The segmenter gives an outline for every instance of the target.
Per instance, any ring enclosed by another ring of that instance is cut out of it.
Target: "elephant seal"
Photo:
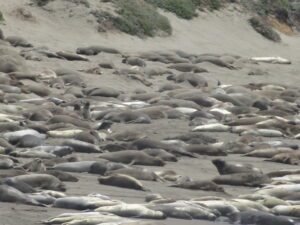
[[[212,220],[212,221],[216,219],[217,215],[220,213],[215,210],[212,210],[206,207],[196,203],[188,201],[180,200],[177,201],[168,203],[158,204],[158,206],[164,206],[172,207],[174,211],[174,213],[179,210],[181,212],[180,214],[184,212],[188,214],[192,219],[207,220]]]
[[[31,148],[42,145],[44,141],[44,139],[33,135],[28,134],[30,135],[25,135],[19,139],[18,144],[17,142],[16,147],[25,148]]]
[[[26,130],[21,130],[13,132],[8,132],[3,134],[3,137],[11,143],[13,144],[17,144],[24,136],[29,135],[34,136],[38,138],[45,139],[45,135],[43,134],[41,134],[35,130],[31,129],[24,129]]]
[[[74,139],[77,140],[85,142],[96,145],[100,143],[101,141],[101,139],[98,133],[97,132],[97,131],[92,130],[90,131],[83,131],[75,135]]]
[[[249,164],[231,164],[221,159],[216,159],[212,160],[213,165],[216,167],[220,175],[230,174],[241,173],[252,173],[250,172],[262,173],[262,171],[260,169],[256,168]]]
[[[37,206],[44,206],[44,205],[36,201],[25,194],[18,190],[13,187],[9,186],[10,185],[1,184],[0,187],[0,201],[3,202],[11,202],[20,203]]]
[[[0,155],[0,169],[9,169],[13,167],[15,163],[14,160],[13,160],[9,157],[7,157]]]
[[[295,225],[295,224],[294,220],[281,216],[277,216],[270,213],[265,212],[255,211],[251,210],[253,211],[247,211],[231,214],[230,219],[233,223],[238,224],[246,224],[265,225]]]
[[[198,56],[192,60],[192,63],[196,64],[204,62],[208,62],[213,64],[217,66],[227,68],[231,70],[236,69],[234,66],[226,62],[220,58],[215,56],[201,55],[199,56]]]
[[[164,166],[165,162],[161,159],[159,158],[153,157],[145,153],[135,150],[124,150],[120,152],[104,153],[100,154],[99,158],[101,158],[114,162],[119,162],[129,164],[141,165],[156,166]]]
[[[260,187],[263,185],[271,182],[270,178],[266,175],[259,173],[251,172],[253,173],[237,173],[233,174],[225,175],[218,176],[213,179],[214,182],[218,184],[223,184],[227,185],[240,186],[259,187]]]
[[[37,158],[29,162],[22,165],[21,167],[28,172],[39,172],[41,173],[46,171],[46,167],[41,159]]]
[[[175,64],[167,67],[170,69],[174,69],[181,72],[190,72],[199,73],[208,72],[207,70],[200,67],[199,66],[187,63],[179,63]]]
[[[96,145],[92,144],[82,141],[70,139],[69,140],[65,140],[62,144],[62,145],[72,147],[75,152],[88,153],[100,153],[103,151]]]
[[[47,174],[51,175],[59,179],[60,181],[65,182],[78,182],[79,180],[78,178],[71,174],[66,172],[54,170],[48,170],[44,173]]]
[[[292,152],[280,153],[273,156],[272,158],[264,160],[267,161],[276,162],[281,163],[295,165],[299,165],[300,163],[300,153],[296,151]]]
[[[78,120],[78,118],[70,117],[72,116],[62,115],[56,115],[51,118],[51,119],[47,121],[47,124],[67,123],[72,124],[77,127],[79,127],[87,129],[91,129],[91,128],[90,124],[86,121]]]
[[[279,147],[277,148],[268,148],[256,149],[248,153],[244,154],[244,156],[252,157],[267,158],[271,158],[275,156],[276,155],[283,153],[283,154],[288,153],[292,153],[296,150],[290,149],[292,148],[283,147]]]
[[[108,97],[117,98],[122,92],[118,90],[111,87],[105,86],[101,86],[99,87],[92,87],[83,89],[82,91],[85,95],[90,96],[95,96]]]
[[[196,144],[192,144],[185,147],[185,148],[187,152],[194,153],[201,155],[218,156],[225,156],[227,155],[226,151],[223,150],[222,147],[216,146],[214,144],[206,145]]]
[[[272,212],[276,214],[277,215],[287,216],[294,217],[300,217],[300,206],[298,205],[277,205],[279,206],[275,206],[272,210]]]
[[[202,145],[212,144],[217,142],[217,139],[204,134],[200,132],[189,132],[187,133],[178,135],[169,137],[165,139],[181,140],[187,143],[188,144],[204,144]]]
[[[224,187],[222,187],[211,181],[203,181],[197,180],[194,180],[190,181],[178,182],[169,186],[172,187],[177,187],[186,189],[197,190],[210,191],[223,192],[223,193],[225,192],[223,188]]]
[[[42,146],[38,146],[31,149],[33,151],[41,152],[45,152],[48,153],[53,154],[59,157],[62,157],[70,154],[73,153],[74,149],[72,147],[66,146],[62,146],[40,145]]]
[[[115,54],[120,54],[120,51],[116,50],[116,49],[103,46],[91,46],[87,47],[77,48],[76,52],[77,54],[88,55],[96,55],[102,52],[106,53]]]
[[[166,151],[162,149],[154,149],[150,148],[148,149],[144,149],[141,151],[151,156],[160,158],[165,161],[176,162],[178,161],[176,156],[173,154]]]
[[[57,170],[66,172],[79,173],[93,173],[102,174],[102,175],[106,172],[107,168],[107,163],[105,160],[99,161],[87,161],[71,162],[67,162],[58,164],[51,168],[51,170]]]
[[[112,213],[119,216],[126,217],[132,217],[144,219],[166,219],[166,217],[163,212],[150,209],[145,206],[138,204],[130,204],[122,203],[112,206],[105,206],[97,208],[95,211],[100,212]]]
[[[130,57],[125,57],[122,61],[122,63],[127,64],[133,66],[146,67],[146,62],[142,59],[137,57],[129,56]]]
[[[12,45],[12,46],[17,47],[27,47],[25,48],[29,47],[33,47],[33,45],[28,42],[28,41],[21,37],[15,36],[9,36],[4,39]]]
[[[55,177],[51,175],[45,174],[29,174],[27,175],[21,175],[13,177],[16,181],[21,181],[33,187],[40,187],[40,188],[53,190],[60,191],[66,191],[66,187],[65,186],[60,180]]]
[[[99,176],[98,181],[100,184],[107,185],[115,186],[125,188],[138,190],[147,191],[149,190],[145,188],[142,183],[141,183],[136,179],[130,176],[122,174],[112,174],[114,175],[100,177]]]
[[[186,72],[187,73],[182,73],[178,75],[174,76],[175,75],[171,75],[166,78],[169,80],[173,80],[177,83],[180,83],[187,82],[194,87],[200,88],[209,86],[208,85],[208,83],[206,79],[198,74]]]
[[[53,205],[53,206],[57,208],[72,209],[81,210],[94,209],[101,206],[108,206],[117,204],[120,202],[113,200],[107,200],[102,198],[86,196],[69,196],[65,197],[57,198]]]
[[[268,176],[272,178],[273,177],[280,177],[288,175],[300,174],[300,170],[298,169],[290,169],[284,170],[284,169],[282,170],[278,170],[267,173]]]
[[[80,55],[69,52],[63,51],[59,51],[56,53],[58,56],[70,61],[89,61],[88,58],[85,57]]]
[[[22,126],[19,124],[12,122],[5,122],[1,123],[0,133],[1,132],[12,132],[17,131],[22,129]]]
[[[130,141],[134,141],[139,139],[147,137],[146,136],[146,135],[140,132],[132,130],[127,130],[127,129],[124,131],[115,132],[112,134],[107,138],[108,140],[121,141],[126,141],[126,142]]]
[[[119,123],[141,123],[150,124],[151,122],[151,118],[146,114],[142,112],[134,111],[130,110],[126,110],[122,112],[111,112],[104,116],[103,120],[107,120]]]
[[[115,174],[121,174],[130,176],[136,178],[134,179],[142,180],[155,181],[159,180],[159,178],[155,173],[150,171],[146,169],[135,167],[130,167],[128,168],[123,168],[110,171],[106,172],[105,175],[107,176]]]
[[[173,144],[164,143],[161,141],[157,141],[153,139],[147,138],[142,138],[131,143],[132,148],[140,150],[151,148],[149,149],[163,149],[177,156],[177,155],[182,156],[186,156],[195,158],[195,155],[192,153],[187,152],[182,146],[177,146],[179,145]]]

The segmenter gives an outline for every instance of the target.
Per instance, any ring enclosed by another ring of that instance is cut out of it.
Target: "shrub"
[[[142,0],[116,0],[115,3],[118,8],[117,12],[119,15],[119,17],[115,17],[113,20],[115,27],[122,31],[132,35],[145,36],[154,36],[163,31],[164,32],[169,35],[172,33],[172,29],[169,20],[164,16],[158,13],[156,9],[151,5]]]
[[[221,5],[221,0],[192,0],[194,4],[200,8],[207,8],[211,10],[217,10],[221,8],[222,4]]]
[[[41,7],[42,6],[48,5],[47,4],[51,1],[55,1],[53,0],[32,0],[35,4]]]
[[[275,42],[280,42],[281,40],[279,34],[274,31],[271,26],[270,26],[260,17],[253,17],[249,19],[249,22],[254,29],[259,33],[266,38]]]
[[[155,6],[166,10],[176,14],[179,17],[186,19],[192,19],[196,14],[196,6],[193,1],[194,0],[145,0],[149,3],[155,5]]]
[[[274,14],[275,12],[279,10],[281,11],[285,11],[289,10],[290,6],[290,4],[289,0],[259,0],[255,1],[243,0],[242,3],[248,8],[253,11],[262,16],[265,16],[270,14]]]
[[[0,22],[3,22],[4,21],[4,17],[1,11],[0,12]]]

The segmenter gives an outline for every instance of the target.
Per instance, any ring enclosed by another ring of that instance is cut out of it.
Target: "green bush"
[[[248,8],[253,11],[262,16],[265,16],[270,14],[274,14],[276,11],[281,10],[289,10],[290,6],[290,4],[289,0],[261,0],[255,1],[243,0],[242,3]]]
[[[207,8],[211,10],[217,10],[221,8],[222,4],[221,5],[221,0],[192,0],[192,1],[197,7],[202,8]]]
[[[149,3],[155,5],[155,6],[166,10],[176,14],[179,17],[186,19],[192,19],[196,14],[196,6],[193,1],[194,0],[145,0]]]
[[[254,29],[259,33],[266,38],[275,42],[280,42],[281,40],[281,39],[278,33],[273,30],[271,26],[270,26],[260,17],[253,17],[249,19],[249,22]]]
[[[1,11],[0,12],[0,22],[3,22],[4,21],[4,17]]]
[[[113,19],[114,26],[122,31],[132,35],[143,36],[154,36],[163,31],[164,32],[169,35],[173,32],[169,21],[166,17],[159,14],[155,8],[151,5],[142,0],[115,0],[115,4],[116,4],[118,8],[117,12],[120,16]]]

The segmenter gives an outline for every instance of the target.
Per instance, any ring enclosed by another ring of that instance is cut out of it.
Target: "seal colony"
[[[196,55],[181,51],[137,53],[133,55],[126,54],[117,49],[98,45],[80,46],[72,52],[68,51],[53,52],[49,49],[41,48],[21,37],[11,36],[3,39],[0,46],[0,173],[0,201],[17,203],[39,207],[49,207],[61,209],[62,214],[45,220],[43,224],[161,224],[156,221],[171,218],[186,220],[205,220],[247,224],[296,224],[293,218],[300,218],[300,171],[297,167],[300,161],[299,144],[300,128],[299,105],[300,87],[271,83],[248,83],[241,85],[222,84],[222,81],[210,79],[210,69],[205,68],[206,62],[224,71],[239,70],[242,60],[244,65],[268,61],[263,58],[245,59],[241,56],[229,55],[202,54]],[[82,68],[78,71],[69,68],[50,67],[41,71],[33,71],[29,65],[31,61],[46,61],[50,58],[61,61],[79,61]],[[129,86],[122,89],[104,83],[99,85],[92,79],[98,80],[109,74],[118,82],[136,82],[141,89],[133,89]],[[108,190],[126,198],[125,189],[145,199],[145,203],[121,200],[101,192]],[[82,185],[92,185],[95,193],[74,193],[71,188]],[[196,168],[192,174],[180,168],[183,163]],[[107,58],[112,55],[117,62],[101,61],[98,57],[104,54]],[[264,171],[263,162],[274,166],[272,171]],[[96,61],[100,66],[91,69],[90,65]],[[62,213],[70,208],[79,212]],[[168,190],[158,194],[159,186]],[[242,187],[245,193],[241,194],[235,191]],[[271,62],[284,63],[280,58]],[[178,192],[183,194],[167,196]],[[205,161],[206,167],[201,169]]]

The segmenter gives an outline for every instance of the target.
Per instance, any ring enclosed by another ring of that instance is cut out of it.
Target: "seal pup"
[[[148,189],[143,186],[143,184],[136,179],[130,176],[122,174],[111,174],[113,175],[99,177],[98,180],[99,183],[104,185],[108,185],[120,187],[125,188],[138,190],[145,191],[149,191]]]
[[[221,159],[215,159],[213,160],[212,161],[213,165],[216,167],[220,175],[230,174],[241,173],[250,173],[252,172],[261,173],[263,172],[259,169],[249,164],[231,164]]]

